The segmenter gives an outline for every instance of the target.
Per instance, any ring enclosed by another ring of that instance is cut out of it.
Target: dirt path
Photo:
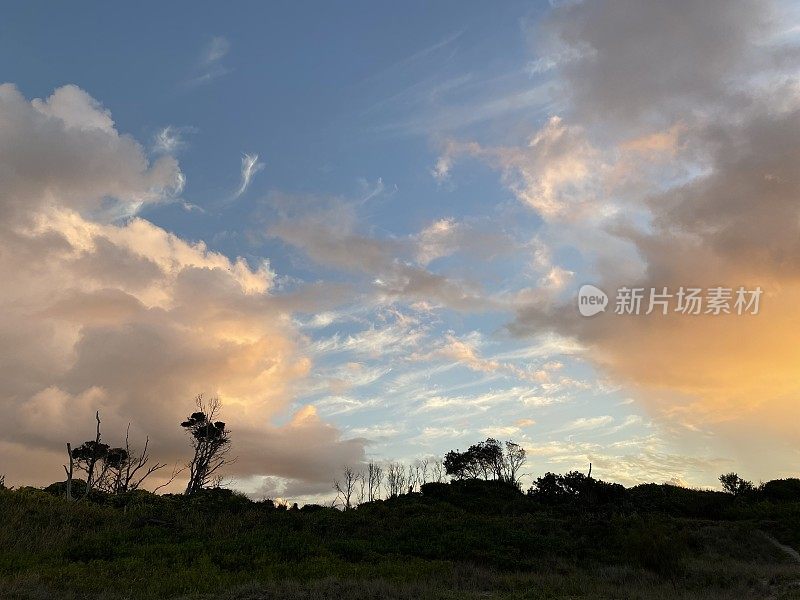
[[[767,533],[760,530],[759,533],[768,541],[774,546],[782,551],[788,557],[792,559],[795,563],[800,563],[800,553],[793,548],[787,545],[781,543],[776,539]]]

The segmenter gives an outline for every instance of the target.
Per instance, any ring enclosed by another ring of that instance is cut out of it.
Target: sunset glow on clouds
[[[796,13],[789,4],[753,2],[653,3],[618,1],[509,6],[489,19],[473,6],[458,24],[432,14],[424,31],[408,36],[398,29],[371,55],[376,40],[321,38],[278,59],[262,31],[236,24],[236,15],[209,15],[182,44],[195,50],[164,64],[148,53],[152,75],[103,72],[121,81],[116,92],[91,73],[101,67],[76,47],[71,52],[92,66],[73,77],[56,63],[34,78],[19,65],[14,82],[0,86],[0,394],[6,418],[0,432],[0,472],[15,482],[43,484],[60,478],[64,444],[92,436],[94,410],[101,410],[107,438],[131,429],[165,463],[185,460],[186,442],[178,426],[199,393],[221,397],[238,459],[227,473],[238,487],[256,495],[323,499],[342,464],[432,456],[492,436],[524,444],[532,474],[588,468],[604,479],[712,485],[720,471],[736,469],[752,480],[795,474],[800,447],[800,97]],[[575,295],[583,282],[603,288],[762,287],[759,315],[614,315],[612,310],[588,319],[577,313]],[[304,29],[298,15],[288,12],[284,36]],[[388,15],[366,15],[349,25],[357,32]],[[316,79],[299,67],[324,54]]]

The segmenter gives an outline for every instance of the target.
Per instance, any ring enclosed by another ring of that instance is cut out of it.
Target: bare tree
[[[336,479],[333,486],[337,493],[337,499],[340,499],[345,510],[349,510],[353,507],[352,502],[354,492],[355,493],[357,484],[361,476],[360,473],[355,472],[350,466],[344,466],[342,479]]]
[[[416,492],[418,470],[416,464],[410,464],[407,468],[405,480],[407,485],[407,493],[410,494]]]
[[[441,459],[435,459],[431,465],[432,481],[438,483],[442,483],[445,478],[445,471],[443,463]]]
[[[198,395],[195,400],[197,411],[191,414],[181,425],[189,434],[194,454],[188,465],[189,471],[189,479],[185,493],[189,495],[209,486],[218,476],[217,471],[234,461],[228,457],[231,442],[230,433],[223,421],[215,421],[221,409],[221,403],[217,397],[205,401],[202,395]]]
[[[413,493],[421,490],[422,486],[427,483],[428,475],[429,458],[428,457],[416,460],[413,464],[408,466],[406,480],[408,487],[408,493]]]
[[[69,462],[69,467],[63,465],[67,477],[64,496],[72,500],[72,486],[75,468],[86,473],[86,486],[82,496],[86,497],[94,488],[110,494],[120,494],[138,489],[150,475],[167,465],[157,462],[150,464],[150,456],[148,452],[149,438],[147,438],[142,452],[138,453],[131,448],[129,439],[130,423],[126,431],[125,447],[111,447],[101,441],[101,421],[98,410],[95,415],[96,423],[96,436],[94,440],[87,441],[73,449],[69,443],[66,444]],[[174,470],[171,481],[178,472]]]
[[[145,480],[156,471],[166,467],[166,463],[157,462],[150,464],[150,456],[148,452],[149,442],[149,437],[147,437],[142,451],[138,452],[130,446],[130,422],[126,428],[125,448],[110,448],[104,458],[103,478],[98,482],[98,488],[112,494],[120,494],[139,489]],[[173,471],[173,479],[177,472]]]
[[[176,463],[173,468],[171,474],[166,478],[164,482],[157,486],[153,488],[152,492],[155,493],[164,488],[170,485],[180,473],[184,471],[188,467],[184,466],[180,466]]]
[[[364,502],[366,495],[366,491],[367,477],[363,472],[359,472],[358,477],[358,484],[356,494],[358,506]]]
[[[398,462],[392,462],[387,465],[385,482],[384,485],[386,491],[387,497],[395,497],[401,494],[406,490],[407,482],[406,474],[404,465]]]
[[[72,484],[74,469],[74,457],[73,459],[71,444],[66,442],[66,447],[68,456],[69,468],[65,465],[63,465],[67,478],[65,488],[65,496],[67,500],[72,500]]]
[[[430,459],[431,458],[425,457],[418,461],[418,474],[419,472],[418,480],[420,488],[423,485],[428,482]]]
[[[384,475],[383,469],[379,465],[372,461],[369,461],[367,468],[367,498],[368,502],[372,502],[380,497],[380,488],[382,484]]]

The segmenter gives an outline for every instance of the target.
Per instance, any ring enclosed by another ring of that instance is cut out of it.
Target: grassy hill
[[[781,544],[800,548],[800,498],[778,486],[777,497],[760,495],[741,500],[726,494],[655,485],[619,488],[611,495],[591,494],[569,498],[538,498],[497,482],[466,481],[449,484],[425,484],[422,493],[405,495],[343,511],[315,506],[291,510],[265,502],[253,502],[226,489],[208,490],[194,496],[158,496],[141,491],[122,496],[95,496],[92,501],[69,502],[57,495],[57,488],[0,490],[0,597],[26,599],[55,598],[212,598],[216,599],[309,598],[716,598],[800,598],[800,566]]]

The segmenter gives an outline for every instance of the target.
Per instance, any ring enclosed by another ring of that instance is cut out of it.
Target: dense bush
[[[536,479],[528,492],[528,496],[537,501],[550,505],[575,505],[598,506],[610,504],[616,504],[621,505],[625,498],[625,488],[619,484],[607,482],[589,477],[577,471],[573,471],[562,475],[548,472],[543,476]]]
[[[658,512],[675,516],[716,519],[724,518],[733,500],[731,496],[722,492],[689,489],[667,484],[641,484],[628,489],[625,496],[628,506],[634,510],[646,512]]]
[[[419,493],[406,494],[387,500],[378,500],[368,504],[372,506],[418,498],[446,502],[469,512],[488,511],[498,513],[534,511],[543,506],[607,511],[611,509],[623,513],[659,513],[682,517],[718,519],[739,518],[744,514],[764,511],[756,508],[759,502],[778,503],[800,503],[800,479],[770,480],[751,493],[738,497],[718,491],[689,489],[667,484],[641,484],[630,488],[588,477],[578,471],[562,474],[547,473],[537,479],[525,495],[515,485],[501,480],[465,479],[447,483],[431,482],[421,485]],[[190,496],[171,494],[157,495],[142,489],[114,495],[92,490],[88,499],[92,503],[122,508],[131,506],[174,507],[205,512],[225,512],[234,513],[257,507],[261,510],[287,510],[287,505],[276,505],[269,501],[254,502],[241,493],[222,488],[208,488]],[[36,492],[64,498],[65,482],[56,482]],[[311,503],[300,508],[295,505],[292,509],[307,514],[332,509]],[[85,486],[84,480],[76,479],[72,484],[73,494],[80,497]],[[36,488],[20,488],[30,492]]]
[[[758,491],[760,497],[766,500],[778,502],[800,502],[800,479],[794,478],[788,478],[769,481],[761,486]]]
[[[552,576],[552,585],[560,592],[530,597],[650,597],[641,590],[660,589],[656,597],[670,597],[682,585],[700,592],[684,597],[705,597],[709,582],[721,589],[716,598],[745,597],[756,581],[778,581],[785,556],[756,529],[766,530],[787,545],[800,541],[800,506],[779,493],[780,501],[738,499],[726,494],[655,485],[628,488],[568,475],[543,479],[557,484],[558,503],[499,481],[470,480],[423,484],[421,492],[363,504],[348,512],[312,504],[299,509],[266,501],[255,502],[230,490],[211,489],[192,495],[157,495],[140,491],[71,502],[58,495],[59,486],[0,491],[0,587],[30,582],[33,592],[10,597],[53,597],[49,590],[57,589],[72,598],[146,598],[193,597],[255,582],[384,579],[396,586],[453,577],[448,585],[468,585],[472,593],[455,593],[445,597],[487,597],[486,590],[516,590],[506,597],[520,597]],[[620,575],[616,587],[600,592],[610,573]],[[790,490],[793,483],[783,483],[766,489]],[[796,565],[786,563],[786,576],[794,576]],[[406,598],[426,597],[418,590],[407,593]],[[568,589],[559,589],[563,581],[574,581]],[[380,591],[371,597],[395,597]]]

